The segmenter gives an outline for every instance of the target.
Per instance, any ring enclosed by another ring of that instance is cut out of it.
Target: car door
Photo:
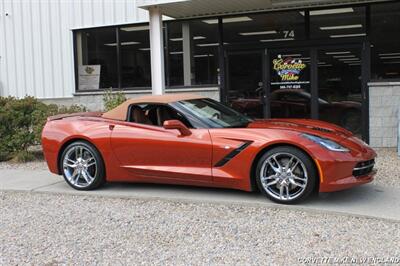
[[[210,135],[207,129],[191,129],[191,135],[187,136],[182,136],[178,130],[172,129],[165,129],[159,126],[141,124],[132,122],[117,123],[112,130],[111,139],[111,144],[113,152],[121,167],[127,170],[131,173],[133,178],[138,178],[150,179],[153,181],[162,181],[166,179],[207,182],[212,180],[211,168],[212,152],[212,145]]]

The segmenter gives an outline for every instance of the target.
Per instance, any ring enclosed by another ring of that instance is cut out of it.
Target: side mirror
[[[165,122],[164,120],[163,127],[166,129],[175,129],[179,130],[182,136],[187,136],[192,134],[189,128],[184,125],[181,121],[177,120],[166,120]]]

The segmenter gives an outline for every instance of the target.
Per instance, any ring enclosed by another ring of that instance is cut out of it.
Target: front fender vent
[[[246,141],[244,143],[234,150],[233,150],[229,153],[223,158],[214,165],[214,167],[221,167],[223,166],[236,156],[246,148],[253,142],[251,141]]]

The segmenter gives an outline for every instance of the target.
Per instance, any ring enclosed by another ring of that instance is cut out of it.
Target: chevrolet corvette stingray
[[[163,183],[228,188],[249,191],[260,190],[267,198],[280,203],[295,203],[305,199],[313,192],[328,192],[346,189],[372,181],[375,174],[374,161],[376,154],[370,147],[347,130],[335,125],[321,121],[306,119],[273,119],[253,120],[214,100],[200,96],[187,94],[169,94],[158,96],[145,96],[128,100],[112,110],[104,113],[81,113],[49,117],[42,134],[42,144],[46,161],[51,172],[64,176],[65,181],[73,188],[79,190],[91,190],[99,187],[106,182],[124,182]]]

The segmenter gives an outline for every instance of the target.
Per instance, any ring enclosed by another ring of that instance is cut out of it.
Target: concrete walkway
[[[143,184],[122,184],[118,183],[106,185],[100,189],[93,191],[77,191],[68,186],[61,176],[54,175],[45,170],[6,170],[0,170],[0,190],[74,194],[113,197],[121,197],[145,199],[158,199],[178,201],[225,203],[235,203],[280,208],[285,208],[326,213],[337,213],[358,216],[386,219],[400,221],[400,189],[369,184],[345,191],[332,193],[324,193],[314,197],[298,205],[282,205],[273,203],[258,193],[249,193],[240,191],[221,189],[191,187],[167,185]]]

